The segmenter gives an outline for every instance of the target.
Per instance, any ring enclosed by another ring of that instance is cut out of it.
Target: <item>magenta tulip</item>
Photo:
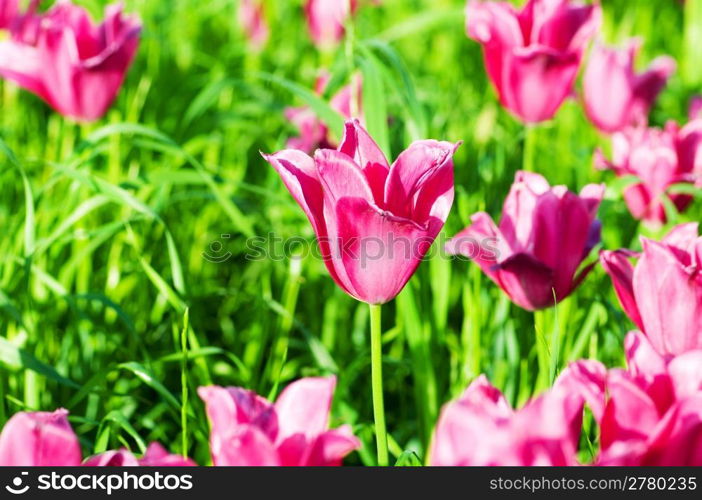
[[[658,354],[647,338],[639,332],[630,332],[626,339],[625,346],[629,369],[613,369],[606,372],[601,365],[594,371],[590,367],[598,362],[588,361],[588,367],[579,362],[569,367],[570,373],[587,373],[587,377],[571,379],[567,385],[573,394],[581,394],[587,401],[600,427],[601,452],[596,461],[596,465],[642,466],[702,466],[702,350],[690,351],[682,355],[667,359]]]
[[[288,150],[264,156],[278,172],[286,186],[306,214],[316,234],[320,250],[332,278],[347,294],[370,304],[383,304],[393,299],[409,280],[444,224],[453,202],[453,154],[460,144],[427,140],[414,142],[390,167],[385,156],[356,119],[346,123],[343,141],[337,150],[323,149],[316,152],[313,159],[300,151]]]
[[[263,48],[268,40],[269,36],[269,30],[264,13],[263,4],[258,0],[240,0],[238,11],[238,21],[247,38],[255,49],[259,50]]]
[[[504,203],[502,218],[498,228],[487,213],[478,213],[472,216],[472,224],[448,242],[446,249],[450,254],[467,256],[476,262],[487,276],[501,288],[514,303],[527,310],[536,310],[549,307],[566,298],[579,284],[591,270],[591,265],[576,273],[581,264],[600,239],[600,223],[595,217],[604,192],[604,185],[587,185],[578,196],[563,186],[551,187],[541,175],[521,171],[516,174],[515,181]]]
[[[91,20],[86,10],[71,3],[67,0],[60,0],[53,8],[43,15],[29,13],[11,39],[0,42],[0,75],[7,79],[36,94],[63,115],[81,121],[93,121],[103,116],[117,95],[138,46],[141,26],[137,18],[123,16],[121,3],[106,6],[104,23],[96,26]]]
[[[437,466],[558,466],[575,465],[576,452],[580,433],[583,399],[577,392],[571,393],[563,389],[557,384],[555,388],[531,401],[519,410],[513,410],[498,389],[489,384],[484,375],[475,380],[457,400],[448,404],[443,408],[434,434],[429,464]]]
[[[671,57],[665,56],[655,59],[644,73],[636,74],[634,66],[634,61],[641,45],[640,40],[636,39],[629,42],[628,48],[622,50],[598,46],[592,52],[584,74],[584,102],[586,114],[596,127],[603,132],[608,133],[620,131],[631,125],[647,124],[649,111],[654,101],[666,84],[676,67],[676,63]]]
[[[693,199],[690,195],[678,193],[670,193],[669,188],[674,184],[695,182],[702,171],[702,120],[695,120],[680,128],[675,122],[667,122],[665,129],[651,128],[631,128],[613,135],[612,140],[613,157],[611,161],[607,160],[600,151],[596,152],[595,165],[599,168],[612,170],[618,176],[635,176],[640,181],[626,187],[623,194],[627,205],[633,217],[654,228],[664,224],[667,220],[663,198],[668,197],[677,210],[681,212],[687,208]]]
[[[625,311],[631,319],[647,336],[651,344],[661,356],[668,357],[702,349],[702,275],[698,272],[702,267],[702,239],[698,235],[697,222],[676,226],[662,242],[642,238],[643,251],[635,267],[629,260],[634,254],[628,251],[602,251],[600,257],[602,264],[612,279],[617,295]]]
[[[79,466],[82,460],[79,442],[67,419],[68,411],[60,409],[53,412],[24,412],[16,413],[5,425],[0,436],[0,466]]]
[[[529,0],[519,12],[510,3],[473,0],[469,0],[466,11],[468,36],[482,45],[485,64],[488,76],[497,91],[501,104],[523,121],[529,123],[541,122],[552,118],[565,99],[571,94],[586,46],[599,27],[601,18],[601,9],[598,4],[586,5],[566,0]]]
[[[6,424],[0,434],[0,466],[81,466],[82,458],[79,442],[67,418],[68,412],[62,408],[53,412],[21,412],[14,415]],[[152,443],[142,459],[138,459],[127,450],[109,451],[88,459],[84,465],[99,466],[115,465],[120,466],[161,466],[196,465],[192,461],[176,455],[170,455],[160,444]]]
[[[315,44],[322,49],[327,49],[337,44],[342,40],[345,33],[345,25],[349,16],[354,14],[358,6],[358,0],[307,0],[305,6],[305,13],[310,34]]]
[[[336,381],[335,377],[321,378],[305,378],[290,384],[273,404],[251,391],[235,387],[224,388],[215,386],[202,387],[197,391],[205,403],[211,426],[210,443],[213,462],[215,466],[337,466],[348,453],[360,447],[360,443],[353,435],[348,425],[329,430],[329,414]]]
[[[147,448],[146,452],[142,458],[137,458],[129,451],[125,449],[108,451],[89,458],[83,465],[88,466],[147,466],[164,467],[193,466],[197,465],[191,460],[178,455],[169,454],[159,443],[151,443]]]
[[[289,149],[297,149],[309,154],[318,149],[332,149],[336,147],[336,141],[332,138],[327,126],[321,121],[309,106],[289,107],[285,109],[285,116],[298,130],[300,135],[289,140],[285,146]],[[330,107],[346,119],[352,119],[352,108],[351,101],[355,98],[360,107],[362,100],[362,80],[360,75],[355,75],[352,79],[351,83],[341,88],[330,100]],[[318,77],[315,86],[316,95],[323,96],[331,76],[326,72]],[[363,123],[362,115],[359,120]],[[359,109],[359,114],[363,112]]]

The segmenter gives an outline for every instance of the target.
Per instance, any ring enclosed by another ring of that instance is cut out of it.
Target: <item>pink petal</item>
[[[324,432],[328,429],[328,419],[337,378],[333,377],[318,378],[310,377],[299,380],[289,385],[279,396],[274,406],[278,417],[279,426],[278,441],[297,434],[303,434],[307,439],[311,439]]]
[[[393,299],[402,289],[414,272],[433,242],[443,222],[434,220],[426,227],[422,227],[409,220],[396,217],[373,206],[366,199],[346,197],[339,200],[335,206],[339,246],[342,248],[340,260],[354,291],[354,297],[371,304],[381,304]]]
[[[125,449],[118,450],[111,450],[91,457],[85,461],[84,466],[109,467],[140,466],[139,462],[131,452]]]
[[[383,205],[383,197],[385,184],[389,171],[389,165],[384,155],[377,145],[357,120],[353,120],[346,123],[344,132],[344,136],[338,150],[347,155],[354,160],[355,163],[360,166],[372,190],[375,203],[379,205]]]
[[[702,348],[702,316],[699,312],[702,301],[702,288],[685,269],[673,252],[664,245],[647,239],[642,239],[644,249],[643,254],[636,267],[633,279],[634,291],[645,332],[655,349],[663,355],[680,354],[693,349]]]
[[[0,436],[0,466],[78,466],[81,462],[81,452],[78,440],[67,419],[68,411],[60,409],[53,412],[21,412],[14,415],[5,425]]]
[[[600,261],[605,271],[609,274],[621,305],[624,310],[631,320],[642,330],[643,326],[634,294],[633,282],[634,268],[629,259],[632,257],[632,253],[627,251],[606,251],[604,250],[600,252]]]
[[[450,199],[445,200],[442,207],[450,207],[453,197],[452,187],[447,186],[452,183],[453,167],[452,158],[456,148],[461,144],[455,144],[430,140],[413,142],[406,150],[401,153],[391,167],[385,187],[385,209],[399,217],[403,217],[422,223],[431,212],[436,198],[450,191]],[[422,191],[428,186],[428,196]]]
[[[343,458],[353,451],[361,447],[361,442],[353,435],[350,426],[342,426],[319,435],[312,445],[308,456],[304,465],[309,466],[337,466],[341,465]]]
[[[211,448],[213,463],[216,466],[281,466],[279,455],[269,437],[257,427],[249,425],[243,425],[234,432],[226,435],[219,446]]]
[[[149,445],[143,458],[139,460],[139,466],[146,466],[171,467],[176,466],[194,466],[198,465],[191,460],[179,455],[171,454],[158,443],[154,442]]]

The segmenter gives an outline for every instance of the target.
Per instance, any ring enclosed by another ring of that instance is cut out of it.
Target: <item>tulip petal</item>
[[[383,202],[384,188],[389,171],[389,165],[384,155],[373,139],[369,135],[361,125],[357,119],[346,122],[342,141],[339,147],[339,151],[349,156],[363,171],[373,192],[373,196],[376,204],[382,206]]]
[[[305,461],[305,466],[337,466],[341,465],[343,458],[353,451],[361,447],[360,441],[353,435],[350,426],[342,426],[336,429],[330,430],[319,435],[310,449],[309,454]]]
[[[443,223],[439,221],[431,221],[426,227],[422,227],[410,220],[397,217],[380,210],[362,198],[342,198],[336,203],[335,216],[338,225],[336,229],[340,247],[344,249],[341,256],[341,262],[358,299],[371,304],[380,304],[388,302],[398,294],[412,275],[430,247],[438,230]]]
[[[452,156],[459,145],[443,141],[426,140],[413,142],[406,150],[401,153],[391,167],[385,187],[384,197],[385,201],[384,208],[396,216],[403,217],[419,222],[428,216],[436,198],[450,191],[449,182],[452,178]],[[429,188],[427,193],[422,193],[425,187]]]
[[[84,466],[105,467],[113,467],[140,466],[139,462],[133,454],[129,450],[123,449],[118,450],[111,450],[91,457],[85,461]]]
[[[277,466],[282,465],[277,451],[267,435],[258,428],[250,425],[243,425],[233,433],[224,436],[220,446],[211,448],[213,462],[214,466]]]
[[[606,251],[604,250],[600,252],[600,261],[604,269],[609,275],[611,279],[616,293],[622,307],[631,320],[640,329],[644,329],[635,297],[633,283],[634,267],[629,260],[632,256],[632,253],[628,251]]]
[[[702,394],[702,350],[694,350],[678,356],[671,361],[668,367],[668,371],[673,381],[676,397],[680,399],[698,394]]]
[[[528,254],[519,252],[512,255],[497,265],[499,279],[501,288],[510,296],[511,300],[521,307],[531,311],[554,306],[557,299],[554,284],[554,273],[552,269]]]
[[[336,384],[336,378],[332,376],[323,378],[304,378],[289,385],[279,396],[274,406],[278,417],[279,424],[278,441],[300,433],[309,439],[328,430],[328,420],[334,391]]]
[[[14,415],[5,425],[0,436],[0,466],[78,466],[81,462],[81,452],[78,440],[67,419],[68,411],[60,409],[53,412],[21,412]]]
[[[159,443],[153,442],[148,446],[145,454],[139,461],[139,466],[156,466],[160,467],[189,466],[194,466],[198,465],[191,460],[179,455],[171,454],[161,445]]]
[[[702,348],[702,316],[697,305],[702,304],[702,288],[681,264],[674,253],[666,245],[642,238],[643,254],[636,267],[633,278],[634,293],[646,334],[656,350],[662,354],[679,354],[694,349]]]

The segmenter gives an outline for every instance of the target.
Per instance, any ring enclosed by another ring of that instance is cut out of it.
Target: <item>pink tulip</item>
[[[641,45],[640,39],[630,41],[627,49],[619,50],[598,45],[592,53],[584,74],[584,101],[586,114],[596,127],[603,132],[610,133],[622,130],[630,125],[647,124],[648,115],[654,101],[666,84],[676,67],[676,63],[671,57],[665,56],[655,59],[644,73],[636,74],[634,66],[634,61]]]
[[[246,36],[253,47],[259,50],[263,48],[268,40],[269,36],[269,29],[264,15],[263,4],[258,0],[240,0],[238,11],[238,21]]]
[[[53,412],[21,412],[14,415],[5,425],[0,436],[0,466],[76,466],[81,464],[81,452],[79,442],[67,419],[68,411],[60,409]]]
[[[600,257],[602,264],[612,279],[618,298],[628,316],[647,336],[652,346],[664,357],[679,355],[689,351],[702,349],[702,275],[698,272],[702,267],[702,239],[698,235],[697,222],[676,226],[662,242],[642,238],[643,251],[635,267],[629,260],[633,254],[627,251],[602,251]]]
[[[446,250],[450,253],[464,255],[474,260],[488,277],[506,293],[514,303],[527,310],[547,308],[564,299],[572,292],[592,269],[592,264],[575,275],[581,263],[600,240],[600,222],[594,218],[604,193],[604,185],[587,185],[578,196],[563,186],[551,187],[542,175],[519,171],[504,204],[502,218],[498,228],[487,213],[481,212],[472,216],[472,224],[447,243]]]
[[[251,391],[235,387],[224,388],[215,386],[202,387],[197,391],[205,403],[211,426],[210,440],[213,463],[217,466],[337,466],[348,453],[360,447],[360,443],[353,435],[349,426],[343,426],[329,431],[329,414],[336,381],[335,377],[321,378],[305,378],[290,384],[273,404]]]
[[[53,412],[21,412],[16,414],[8,421],[0,434],[0,466],[80,466],[82,460],[81,451],[78,439],[70,425],[67,418],[68,412],[62,408]],[[88,459],[84,465],[99,466],[113,465],[118,466],[177,466],[196,465],[192,461],[176,455],[170,455],[160,444],[152,443],[142,459],[138,459],[127,450],[109,451]]]
[[[312,158],[299,151],[287,150],[264,156],[278,172],[286,186],[306,214],[316,234],[320,250],[332,278],[349,295],[370,304],[381,304],[392,300],[402,289],[414,272],[443,226],[453,203],[453,154],[460,144],[427,140],[413,142],[390,167],[382,152],[356,119],[346,123],[343,141],[337,150],[319,149]]]
[[[51,10],[40,16],[30,12],[22,22],[22,28],[9,40],[0,42],[0,75],[35,93],[63,115],[82,121],[93,121],[103,116],[117,95],[138,46],[141,26],[136,18],[127,17],[122,14],[122,5],[118,3],[105,8],[105,22],[96,26],[91,20],[86,10],[73,4],[68,0],[59,0]]]
[[[309,154],[318,149],[332,149],[336,147],[336,143],[330,135],[328,128],[317,116],[313,110],[307,106],[293,108],[288,106],[285,111],[285,117],[299,130],[299,137],[291,138],[285,146],[289,149],[297,149]],[[362,81],[360,75],[355,75],[350,84],[341,88],[330,100],[330,107],[346,119],[352,119],[351,100],[355,98],[360,107],[362,100]],[[315,91],[319,97],[323,95],[331,77],[328,73],[324,73],[316,80]],[[363,117],[359,119],[363,124]]]
[[[625,345],[629,369],[612,369],[603,376],[604,370],[602,366],[595,372],[583,367],[573,370],[580,362],[571,367],[571,372],[588,372],[591,380],[600,377],[601,387],[599,393],[591,388],[597,385],[589,381],[588,386],[580,392],[587,400],[600,427],[601,454],[596,461],[596,465],[642,466],[702,466],[702,350],[691,351],[679,356],[667,359],[658,354],[647,338],[639,332],[630,332],[626,339]],[[577,394],[580,381],[571,380],[568,385],[572,393]]]
[[[305,6],[305,13],[310,34],[315,44],[322,49],[326,49],[339,43],[342,39],[345,33],[345,25],[349,16],[354,14],[358,6],[358,0],[307,0]]]
[[[159,443],[151,443],[148,447],[143,457],[139,459],[126,449],[108,451],[94,456],[88,459],[83,465],[88,466],[116,466],[120,467],[129,466],[149,466],[162,467],[185,466],[197,466],[193,461],[178,455],[169,454]]]
[[[429,464],[437,466],[558,466],[574,465],[580,431],[583,399],[578,393],[570,393],[559,386],[531,401],[519,410],[513,410],[498,389],[489,384],[484,375],[475,380],[457,400],[448,404],[443,408],[434,434]]]
[[[488,76],[496,89],[501,103],[524,122],[531,123],[541,122],[552,118],[565,99],[570,95],[587,43],[598,29],[601,21],[601,9],[598,4],[586,5],[564,0],[529,0],[519,12],[510,3],[469,0],[466,11],[468,36],[481,44]]]
[[[658,227],[667,221],[663,199],[667,196],[679,212],[683,212],[692,201],[691,195],[668,193],[669,189],[672,185],[680,183],[693,183],[702,172],[702,120],[695,120],[680,128],[675,122],[667,122],[665,129],[651,128],[631,128],[613,135],[612,139],[613,161],[606,160],[600,151],[596,152],[595,163],[598,168],[613,170],[617,176],[636,176],[640,182],[627,186],[624,191],[624,198],[633,218],[645,221],[650,227]]]

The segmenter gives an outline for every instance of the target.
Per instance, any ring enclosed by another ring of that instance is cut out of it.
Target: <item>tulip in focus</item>
[[[67,419],[68,412],[62,408],[53,412],[19,412],[8,421],[0,434],[0,466],[81,466],[82,458],[79,442]],[[93,466],[105,466],[109,465],[124,466],[182,466],[195,465],[192,461],[176,455],[171,455],[157,443],[152,443],[143,458],[138,459],[127,450],[109,451],[89,459],[82,465]]]
[[[579,394],[569,392],[558,386],[532,400],[519,410],[512,409],[499,390],[492,386],[483,375],[476,379],[457,400],[447,404],[442,410],[433,438],[429,464],[436,466],[562,466],[577,465],[575,460],[580,432],[583,403],[584,399]]]
[[[635,266],[628,260],[636,254],[625,250],[613,251],[602,251],[600,257],[602,265],[612,279],[616,293],[624,310],[637,327],[646,334],[651,345],[662,356],[667,358],[695,350],[702,350],[702,255],[702,239],[698,235],[698,223],[690,223],[677,226],[660,242],[642,238],[643,250]]]
[[[652,127],[629,128],[612,136],[612,161],[607,160],[599,150],[595,155],[595,167],[613,170],[618,177],[635,176],[640,181],[626,187],[623,194],[628,208],[634,218],[643,221],[651,227],[658,227],[667,221],[663,198],[667,196],[679,212],[684,211],[692,201],[692,197],[687,194],[669,192],[669,188],[674,184],[695,182],[702,172],[702,120],[694,120],[681,128],[674,122],[668,122],[663,129]]]
[[[634,61],[641,45],[640,40],[632,40],[626,49],[620,49],[597,46],[592,52],[584,74],[584,103],[587,116],[598,129],[606,133],[621,131],[628,126],[647,124],[649,111],[653,103],[675,70],[677,64],[671,57],[663,56],[654,60],[646,71],[637,75],[634,68]]]
[[[354,14],[358,6],[358,0],[307,0],[305,6],[305,13],[310,34],[315,44],[322,49],[327,49],[337,44],[342,40],[345,33],[345,25],[349,16]]]
[[[213,463],[217,466],[339,466],[347,454],[360,447],[360,443],[353,435],[349,426],[344,426],[330,430],[328,421],[336,381],[335,377],[321,378],[305,378],[290,384],[280,395],[274,404],[251,391],[235,387],[224,388],[215,386],[202,387],[197,391],[205,403],[211,426],[210,444]]]
[[[596,361],[578,362],[568,368],[570,374],[578,373],[579,377],[571,379],[567,385],[572,394],[581,394],[587,401],[600,427],[601,451],[595,465],[618,466],[702,466],[702,350],[694,350],[672,358],[665,358],[659,354],[646,337],[639,332],[630,332],[626,338],[625,345],[628,368],[605,371],[603,366]],[[592,370],[593,365],[599,365],[596,370]]]
[[[297,149],[309,154],[318,149],[332,149],[337,146],[330,134],[328,127],[321,121],[309,106],[301,107],[289,107],[285,109],[285,117],[299,130],[299,136],[290,139],[285,146],[289,149]],[[341,88],[330,100],[330,107],[346,119],[352,119],[352,107],[351,102],[353,98],[360,105],[362,101],[362,82],[360,74],[354,76],[350,84]],[[327,72],[318,77],[315,87],[316,94],[322,97],[331,77]],[[363,122],[362,116],[359,121]]]
[[[264,47],[269,37],[269,29],[264,14],[263,4],[258,0],[240,0],[238,11],[238,20],[241,27],[251,44],[255,49],[260,50]]]
[[[346,123],[343,141],[337,150],[319,149],[312,158],[300,151],[290,149],[263,156],[277,171],[288,189],[306,214],[316,234],[320,250],[332,278],[349,295],[369,304],[383,304],[393,299],[409,280],[443,226],[450,210],[454,195],[452,155],[460,144],[428,140],[415,142],[390,166],[382,152],[356,119]]]
[[[466,11],[468,36],[482,45],[484,60],[488,76],[497,91],[501,104],[523,121],[529,123],[536,123],[551,119],[564,101],[571,93],[587,44],[599,28],[602,10],[598,4],[585,5],[569,0],[529,0],[519,12],[511,3],[475,0],[469,0]]]
[[[86,10],[65,0],[61,0],[45,14],[39,15],[31,11],[23,18],[22,26],[10,39],[0,43],[0,75],[37,95],[63,115],[81,121],[93,121],[103,116],[117,95],[138,47],[141,25],[137,18],[124,16],[121,3],[106,6],[105,19],[99,26],[94,24]]]
[[[591,264],[576,274],[582,262],[600,241],[600,223],[595,217],[604,193],[604,185],[586,185],[578,196],[563,186],[551,187],[540,174],[519,171],[504,204],[502,217],[498,227],[487,213],[481,212],[472,216],[472,224],[448,242],[446,249],[450,254],[467,256],[476,262],[487,276],[499,286],[517,306],[531,311],[550,307],[566,298],[579,284],[592,268]]]

